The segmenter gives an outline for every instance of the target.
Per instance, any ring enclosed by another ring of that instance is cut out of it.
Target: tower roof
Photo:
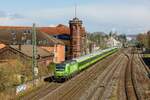
[[[79,18],[75,17],[74,19],[73,17],[73,21],[80,21]]]
[[[83,21],[79,20],[80,19],[76,17],[74,18],[68,22],[71,23],[78,23],[82,24],[82,22]]]

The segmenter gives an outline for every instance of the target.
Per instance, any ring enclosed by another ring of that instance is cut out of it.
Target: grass
[[[22,71],[25,69],[25,66],[24,66],[16,60],[10,60],[9,62],[1,63],[0,66],[0,90],[2,90],[6,88],[6,87],[15,86],[21,83],[21,81],[19,79],[20,76]]]
[[[3,100],[11,99],[13,99],[11,98],[15,96],[15,91],[9,90],[8,89],[8,88],[12,88],[18,85],[26,82],[30,80],[32,80],[32,67],[30,61],[28,65],[23,65],[19,59],[14,59],[16,60],[8,60],[5,62],[0,62],[0,99],[3,98],[5,99]],[[46,76],[44,75],[49,75],[49,73],[52,73],[52,68],[50,65],[49,67],[43,66],[39,66],[38,69],[39,69],[39,73],[37,77]],[[34,89],[32,86],[27,92],[34,90]],[[22,94],[21,95],[27,94],[26,93],[26,92]],[[38,87],[35,88],[35,89],[36,90]],[[24,78],[21,78],[22,77]]]

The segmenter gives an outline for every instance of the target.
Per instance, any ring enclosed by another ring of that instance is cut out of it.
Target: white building
[[[122,43],[121,42],[116,40],[115,38],[111,37],[107,40],[107,44],[106,42],[108,48],[109,47],[122,47]]]

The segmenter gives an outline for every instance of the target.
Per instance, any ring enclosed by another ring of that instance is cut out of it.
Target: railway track
[[[125,57],[123,53],[122,55],[121,53],[120,58],[116,59],[115,63],[113,63],[104,71],[103,72],[97,79],[97,81],[93,82],[93,85],[88,89],[86,94],[82,95],[83,96],[79,99],[82,100],[103,100],[112,99],[116,100],[118,95],[117,93],[117,89],[115,88],[118,88],[119,78],[120,77],[122,73],[121,70],[124,69],[123,65],[126,64],[126,55]],[[124,99],[120,99],[118,100],[122,100]],[[129,50],[124,51],[126,52]]]
[[[143,64],[143,62],[141,62],[141,55],[140,57],[137,53],[135,56],[136,57],[135,62],[135,71],[136,69],[135,74],[135,76],[136,80],[135,78],[137,85],[136,83],[137,86],[135,87],[138,87],[137,90],[138,95],[140,100],[149,100],[150,98],[150,80],[148,76],[148,73],[146,69],[147,66],[143,65],[146,63]]]
[[[48,84],[44,86],[40,89],[33,93],[32,93],[29,95],[22,98],[24,100],[37,100],[41,99],[50,93],[55,92],[53,91],[58,90],[56,89],[62,86],[60,85],[68,84],[68,82],[72,81],[76,81],[75,78],[79,76],[84,76],[84,73],[87,73],[88,70],[93,69],[91,67],[87,69],[75,77],[66,82],[61,84],[55,83],[53,82]],[[107,64],[110,64],[110,62],[108,61],[112,60],[113,62],[114,58],[116,58],[120,53],[119,54],[120,51],[117,53],[113,54],[108,57],[104,59],[100,62],[97,62],[102,64],[103,62],[103,66]],[[92,73],[90,74],[93,74],[92,77],[96,74]],[[56,100],[57,96],[54,98]],[[95,65],[97,64],[93,65],[93,68]],[[89,83],[90,85],[90,82]]]
[[[118,84],[116,91],[116,93],[117,97],[116,95],[117,100],[126,100],[125,87],[125,75],[127,62],[128,58],[126,56],[126,59],[124,60],[126,60],[124,64],[124,67],[122,67],[122,72],[121,70],[120,74],[118,81],[119,79]]]
[[[108,83],[107,87],[104,92],[103,91],[102,98],[99,100],[107,100],[105,99],[109,100],[112,99],[110,100],[114,99],[112,100],[118,100],[116,99],[121,100],[125,100],[125,96],[121,95],[118,95],[119,81],[122,79],[120,77],[122,73],[123,68],[124,70],[124,65],[126,65],[127,61],[126,63],[127,58],[124,56],[122,61],[118,64],[118,67],[113,74],[111,79]],[[122,89],[121,91],[123,91]]]
[[[144,70],[144,67],[142,68],[139,63],[141,63],[141,62],[138,58],[134,57],[134,54],[130,54],[125,53],[126,59],[124,57],[124,61],[118,61],[117,67],[118,65],[119,67],[117,68],[116,66],[116,70],[113,70],[113,67],[109,73],[109,74],[103,76],[101,75],[98,77],[102,77],[104,78],[99,78],[99,83],[97,84],[104,84],[102,85],[97,85],[96,83],[92,83],[94,84],[96,89],[88,89],[86,94],[90,95],[89,96],[88,98],[87,95],[81,95],[83,96],[79,99],[82,100],[149,100],[150,98],[150,90],[149,86],[150,82],[147,81],[150,81],[150,80],[144,81],[143,78],[144,80],[147,76],[141,75],[145,73],[141,71]],[[111,78],[107,79],[107,75]],[[108,80],[104,82],[103,80]],[[134,61],[137,60],[137,62]],[[95,91],[94,92],[94,93],[91,92]],[[114,67],[115,69],[115,64]],[[138,66],[139,68],[136,67]]]
[[[118,67],[120,63],[121,59],[122,61],[122,57],[121,54],[119,58],[118,56],[118,60],[117,58],[111,65],[109,65],[107,69],[103,71],[103,73],[97,78],[98,79],[94,81],[92,86],[87,90],[86,94],[81,97],[81,98],[79,99],[84,100],[82,99],[87,100],[93,99],[91,100],[96,100],[100,99],[102,95],[102,90],[103,92],[106,88],[108,84],[108,81],[111,80],[111,79],[113,75],[113,74]],[[116,64],[117,59],[118,61]]]
[[[131,56],[128,57],[128,63],[126,68],[125,79],[125,91],[127,98],[127,100],[139,100],[138,95],[136,91],[135,82],[133,76],[134,78],[133,69],[133,59],[134,55],[132,53]]]
[[[111,56],[111,60],[110,58],[103,59],[103,61],[97,63],[93,66],[84,71],[79,75],[78,75],[74,78],[70,80],[65,84],[59,88],[49,94],[45,97],[43,98],[44,100],[49,99],[53,100],[55,97],[55,100],[70,100],[68,99],[74,100],[78,100],[81,95],[87,88],[91,83],[91,82],[97,78],[97,76],[99,76],[104,69],[108,67],[107,66],[112,62],[109,61],[113,61],[116,59],[114,59],[116,56]],[[118,56],[119,54],[116,55]]]
[[[20,99],[23,100],[37,100],[43,97],[49,93],[50,92],[51,92],[60,86],[62,85],[60,83],[56,83],[52,82],[53,83],[49,83],[42,88],[36,91],[35,92],[28,95]]]
[[[144,62],[142,62],[140,57],[139,54],[134,54],[134,50],[132,55],[131,53],[131,55],[128,60],[128,64],[126,68],[125,81],[125,88],[127,100],[149,100],[150,98],[150,90],[149,83],[150,85],[150,80],[149,80],[147,75],[148,71],[146,69],[146,65],[145,67]]]
[[[34,97],[27,99],[38,100],[111,100],[149,100],[150,98],[150,81],[147,75],[147,71],[143,63],[140,58],[140,55],[131,53],[132,49],[128,49],[123,52],[117,53],[110,56],[95,64],[91,67],[85,70],[71,79],[64,83],[56,85],[56,83],[54,83],[48,86],[44,89],[38,93],[32,96]]]

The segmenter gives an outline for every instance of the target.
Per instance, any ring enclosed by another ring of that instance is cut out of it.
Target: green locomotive
[[[72,59],[74,60],[67,61],[61,64],[56,64],[55,67],[54,73],[54,77],[56,81],[64,81],[75,75],[79,72],[83,70],[89,66],[106,57],[112,54],[118,50],[116,47],[112,47],[114,48],[109,48],[104,50],[100,50],[96,52],[89,54],[78,58]]]

